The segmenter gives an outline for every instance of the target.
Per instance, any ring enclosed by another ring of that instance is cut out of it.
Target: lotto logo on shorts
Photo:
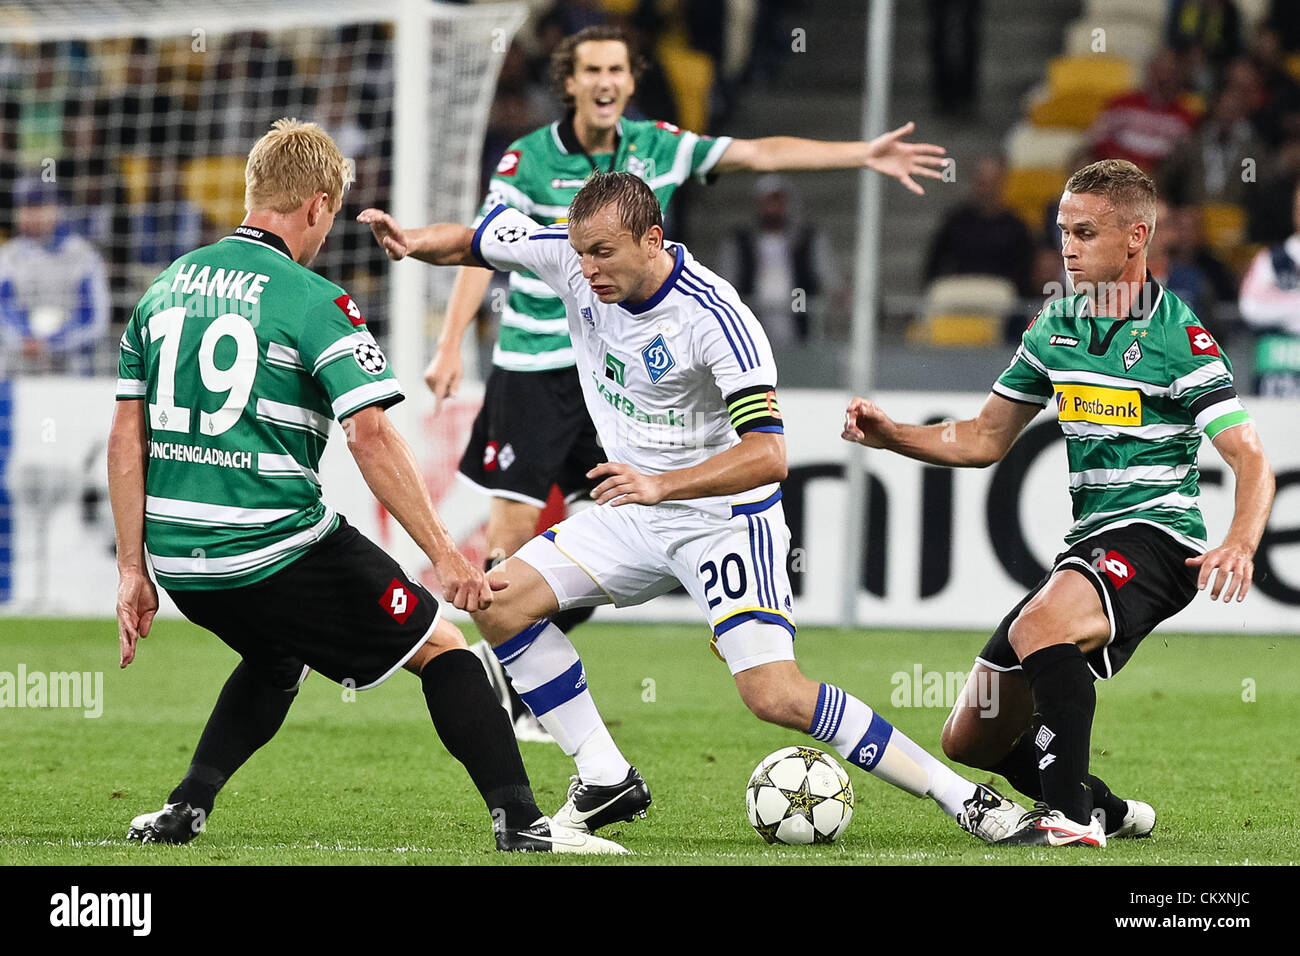
[[[497,464],[498,444],[494,441],[489,441],[484,448],[483,459],[483,467],[485,471],[493,471],[497,470]]]
[[[1117,590],[1132,580],[1135,575],[1135,571],[1130,562],[1117,552],[1111,550],[1106,553],[1098,563],[1099,569],[1107,575]]]
[[[397,579],[393,579],[379,603],[399,624],[404,624],[418,605],[419,599],[407,585]]]

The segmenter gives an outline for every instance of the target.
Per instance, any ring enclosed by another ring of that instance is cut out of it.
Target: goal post
[[[337,222],[312,269],[346,288],[380,339],[409,399],[391,412],[423,462],[443,466],[450,450],[426,447],[427,414],[433,403],[420,377],[456,270],[390,263],[354,215],[371,204],[392,211],[403,224],[471,221],[480,200],[481,151],[499,70],[528,8],[521,2],[458,4],[419,0],[227,0],[218,4],[175,0],[6,0],[0,14],[0,241],[30,226],[18,204],[57,202],[59,229],[102,276],[77,354],[30,355],[0,340],[0,424],[13,417],[12,440],[0,444],[0,565],[0,606],[9,611],[91,613],[113,606],[112,529],[101,462],[112,393],[120,331],[150,281],[176,257],[230,233],[243,217],[243,164],[254,141],[282,116],[317,122],[331,134],[357,171]],[[33,332],[50,337],[77,313],[67,299],[29,310]],[[346,460],[346,480],[325,479],[326,496],[375,510],[355,468]],[[407,565],[427,564],[405,534],[392,533],[383,542]],[[87,585],[69,598],[86,606],[55,605],[54,570]],[[14,284],[35,296],[46,295],[49,277],[31,271]],[[43,402],[53,410],[34,417],[29,408]],[[80,417],[69,402],[74,397],[88,408]],[[382,519],[358,513],[364,526]],[[107,382],[106,399],[91,398]]]

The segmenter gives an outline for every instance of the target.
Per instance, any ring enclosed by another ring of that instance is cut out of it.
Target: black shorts
[[[606,459],[585,405],[576,368],[531,372],[511,371],[493,367],[487,380],[483,404],[475,420],[468,445],[459,466],[460,475],[487,494],[544,507],[552,486],[557,485],[568,502],[594,487],[585,473]]]
[[[214,633],[277,687],[296,688],[310,668],[343,685],[360,690],[378,685],[399,668],[430,636],[441,612],[437,601],[425,588],[410,579],[392,558],[340,517],[340,526],[287,567],[255,585],[219,590],[167,590],[186,618]]]
[[[1135,524],[1112,530],[1103,530],[1079,542],[1057,556],[1048,574],[1003,620],[976,660],[1000,672],[1022,667],[1009,641],[1009,629],[1025,605],[1046,585],[1057,569],[1075,568],[1094,585],[1111,625],[1109,643],[1085,656],[1095,677],[1104,680],[1118,672],[1132,655],[1141,640],[1161,622],[1186,607],[1196,594],[1197,569],[1186,565],[1184,560],[1198,553],[1151,525]]]

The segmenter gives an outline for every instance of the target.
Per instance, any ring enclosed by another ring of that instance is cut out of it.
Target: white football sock
[[[963,801],[974,795],[975,787],[931,755],[860,700],[834,685],[823,683],[820,687],[815,717],[809,732],[815,739],[828,743],[848,761],[915,796],[931,796],[949,816],[955,818],[962,809]]]
[[[494,649],[516,691],[563,750],[575,758],[579,777],[585,783],[600,785],[616,784],[624,780],[630,767],[605,727],[588,689],[585,670],[575,648],[564,634],[547,619],[532,625]]]

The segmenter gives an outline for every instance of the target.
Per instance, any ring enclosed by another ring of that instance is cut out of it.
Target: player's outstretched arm
[[[612,503],[616,506],[633,503],[650,505],[669,500],[681,500],[720,495],[740,494],[763,485],[784,480],[787,473],[786,449],[783,434],[748,431],[741,436],[740,443],[691,467],[655,475],[644,475],[625,463],[605,462],[588,471],[587,478],[604,478],[591,493],[597,504]]]
[[[117,401],[107,449],[109,494],[116,532],[116,545],[119,580],[116,609],[119,635],[120,667],[125,667],[133,661],[139,638],[148,635],[158,607],[157,591],[149,575],[144,550],[145,475],[147,467],[144,400]]]
[[[1203,590],[1214,580],[1210,595],[1211,600],[1223,599],[1226,604],[1235,596],[1238,602],[1244,600],[1253,580],[1253,557],[1265,528],[1275,492],[1274,474],[1253,424],[1247,423],[1221,431],[1212,441],[1235,475],[1235,508],[1233,520],[1222,544],[1202,555],[1187,559],[1187,565],[1199,568],[1197,587]]]
[[[435,415],[439,412],[443,401],[456,395],[463,376],[461,349],[465,333],[475,316],[492,279],[492,271],[481,267],[461,267],[458,272],[450,293],[443,326],[435,354],[424,373],[425,382],[435,396]]]
[[[944,147],[933,144],[907,142],[903,139],[914,131],[914,123],[910,122],[870,141],[832,142],[782,136],[733,141],[718,160],[716,170],[782,171],[839,169],[867,167],[897,180],[910,191],[919,195],[925,192],[913,177],[942,179],[942,171],[948,164]]]
[[[368,485],[379,501],[397,520],[430,559],[443,586],[444,598],[461,610],[476,611],[485,609],[492,604],[492,590],[503,588],[505,584],[489,583],[482,570],[470,563],[458,550],[453,539],[432,504],[418,464],[410,448],[382,409],[370,405],[343,421],[349,448]]]
[[[1024,428],[1041,410],[1036,406],[1012,401],[990,393],[977,418],[922,426],[896,423],[876,404],[867,399],[855,397],[848,404],[842,439],[869,447],[884,449],[931,464],[953,466],[984,467],[1001,460]]]
[[[357,221],[369,225],[376,240],[391,260],[397,261],[409,256],[434,265],[481,265],[473,255],[471,246],[474,231],[467,227],[450,223],[440,223],[414,229],[402,229],[393,217],[382,210],[368,207],[357,216]]]

